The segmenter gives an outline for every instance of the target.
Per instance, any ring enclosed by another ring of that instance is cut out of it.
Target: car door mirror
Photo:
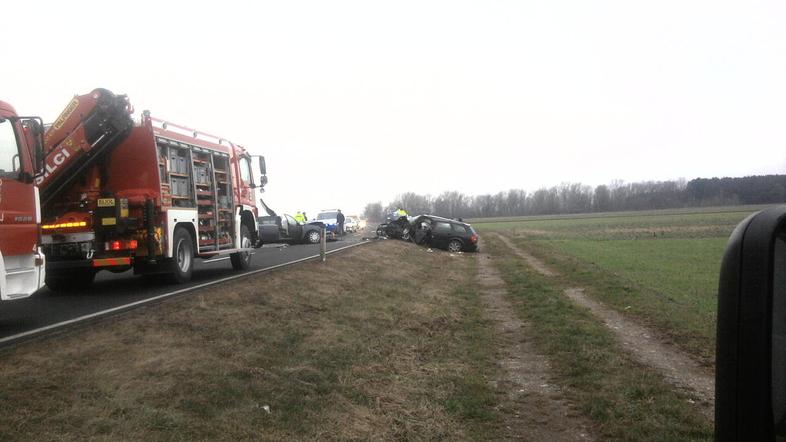
[[[717,441],[774,440],[786,437],[786,206],[778,206],[751,215],[738,225],[728,241],[721,268],[718,297],[716,368],[715,430]]]

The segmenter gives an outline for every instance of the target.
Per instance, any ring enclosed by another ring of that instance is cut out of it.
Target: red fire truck
[[[266,184],[264,157],[259,157],[261,175],[256,183],[252,171],[252,157],[244,148],[225,139],[152,117],[146,110],[135,123],[131,119],[132,110],[126,98],[97,88],[89,94],[75,97],[45,134],[44,146],[46,154],[45,171],[36,178],[42,191],[42,242],[47,261],[46,284],[53,290],[75,289],[89,285],[99,270],[122,272],[133,268],[136,274],[167,273],[176,282],[187,282],[191,277],[195,257],[206,258],[228,255],[235,270],[249,268],[253,248],[259,246],[255,189]]]
[[[0,301],[25,297],[30,295],[42,286],[45,274],[44,257],[39,247],[39,227],[41,218],[38,189],[34,186],[33,177],[40,167],[43,127],[39,117],[19,117],[12,106],[0,100]]]

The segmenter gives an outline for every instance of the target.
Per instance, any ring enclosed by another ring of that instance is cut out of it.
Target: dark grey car
[[[455,220],[432,215],[420,215],[410,220],[410,237],[412,241],[418,244],[427,245],[432,247],[445,249],[454,253],[462,251],[470,252],[474,252],[478,251],[478,235],[471,225],[460,221]]]
[[[303,224],[299,223],[290,215],[285,214],[282,216],[268,216],[258,217],[259,235],[263,243],[307,243],[316,244],[320,242],[322,233],[323,223],[316,221]]]

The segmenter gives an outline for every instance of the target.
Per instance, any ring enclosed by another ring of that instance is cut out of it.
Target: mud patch
[[[500,367],[498,378],[494,380],[496,390],[505,397],[501,411],[506,423],[506,432],[508,437],[515,440],[550,441],[579,441],[594,440],[589,431],[590,425],[564,398],[561,389],[550,381],[551,368],[547,359],[535,350],[527,335],[528,324],[524,323],[514,312],[514,306],[506,299],[507,293],[506,285],[487,254],[478,254],[478,279],[485,316],[495,323]]]

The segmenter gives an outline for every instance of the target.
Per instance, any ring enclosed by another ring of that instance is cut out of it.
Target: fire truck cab
[[[99,270],[121,272],[133,269],[136,274],[167,273],[174,282],[190,281],[195,258],[211,258],[228,254],[234,269],[248,269],[254,248],[262,245],[258,237],[255,189],[263,187],[267,182],[263,158],[259,157],[261,176],[255,179],[252,173],[252,156],[242,147],[222,138],[155,118],[145,111],[131,127],[117,132],[122,134],[118,142],[98,155],[91,165],[68,179],[68,185],[43,203],[42,243],[47,259],[47,285],[54,290],[74,290],[90,284]],[[100,126],[102,130],[114,133],[109,127],[121,119],[106,118]],[[61,169],[46,179],[53,183],[69,170]],[[82,160],[77,158],[71,164],[80,165]],[[62,126],[76,126],[66,121]]]
[[[12,106],[0,100],[0,300],[10,300],[29,296],[42,286],[45,278],[45,261],[39,245],[39,228],[41,217],[38,189],[33,182],[35,173],[41,167],[43,126],[39,117],[19,117]]]

